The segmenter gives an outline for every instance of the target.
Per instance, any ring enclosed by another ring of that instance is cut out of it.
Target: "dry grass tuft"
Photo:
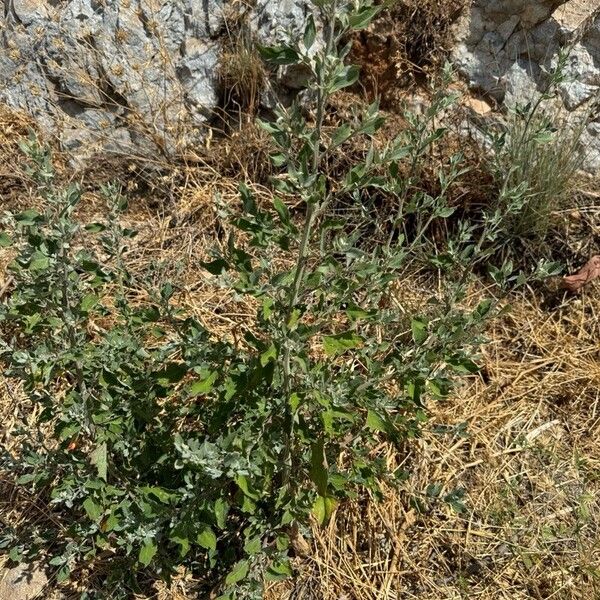
[[[22,165],[22,153],[19,148],[19,143],[27,138],[30,132],[36,131],[35,123],[32,118],[24,113],[10,109],[0,103],[0,195],[5,207],[11,206],[17,197],[23,194],[29,184],[29,179]]]
[[[266,74],[263,63],[252,42],[241,32],[229,37],[229,41],[221,55],[218,76],[223,95],[223,108],[228,111],[233,111],[238,114],[238,118],[241,123],[249,115],[254,115],[259,108],[260,96],[265,84]]]
[[[269,178],[273,173],[273,169],[269,154],[272,150],[267,133],[254,122],[242,123],[230,133],[213,141],[215,152],[211,153],[208,159],[213,167],[221,176],[234,177],[239,181],[250,181],[263,184],[267,183]]]

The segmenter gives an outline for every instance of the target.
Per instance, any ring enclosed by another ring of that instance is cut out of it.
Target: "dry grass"
[[[431,425],[402,458],[390,452],[388,459],[391,468],[408,470],[410,479],[395,487],[385,485],[381,504],[369,498],[340,507],[326,530],[313,529],[314,540],[307,556],[296,561],[298,580],[271,587],[269,600],[296,598],[338,600],[483,598],[488,599],[554,598],[591,600],[600,594],[600,480],[597,475],[600,462],[599,432],[600,364],[600,305],[597,288],[581,299],[569,301],[552,311],[544,309],[534,297],[515,299],[512,311],[489,331],[490,341],[485,353],[483,374],[466,385],[450,403],[431,407]],[[431,483],[442,486],[441,496],[459,488],[465,490],[465,513],[458,513],[440,499],[427,498],[426,490]]]
[[[223,92],[223,109],[237,113],[239,122],[250,119],[258,111],[260,100],[260,95],[264,88],[266,79],[266,72],[263,62],[257,52],[254,43],[243,30],[229,34],[229,42],[221,53],[219,73],[219,82]]]
[[[341,506],[326,529],[315,527],[295,561],[297,578],[269,587],[266,600],[372,600],[481,598],[487,600],[541,599],[590,600],[600,597],[600,449],[597,441],[600,423],[600,285],[594,285],[579,298],[564,299],[552,308],[536,291],[514,299],[511,310],[489,329],[482,374],[466,383],[451,401],[430,407],[431,419],[421,438],[408,446],[404,456],[383,447],[391,469],[406,470],[410,475],[403,483],[382,485],[382,502],[366,497]],[[255,308],[241,303],[214,286],[199,266],[210,248],[225,237],[215,209],[215,198],[230,204],[238,202],[236,167],[225,177],[207,163],[183,166],[173,176],[171,201],[134,201],[125,218],[140,232],[126,259],[139,272],[159,263],[179,284],[178,300],[218,336],[236,336],[254,320]],[[14,491],[3,489],[0,498],[0,517],[14,522],[36,508],[30,499],[14,497]],[[192,583],[184,575],[169,587],[159,584],[154,598],[182,600],[195,597]],[[20,398],[0,392],[0,409],[5,432],[9,429]],[[86,195],[80,218],[93,221],[104,211],[99,196],[92,190]],[[26,133],[27,122],[5,120],[12,151],[1,159],[15,161],[15,140]],[[457,489],[465,489],[465,511],[459,514],[440,498]],[[13,204],[27,204],[30,200],[26,178],[13,180]],[[439,498],[427,497],[426,489],[433,483],[442,487]],[[426,298],[431,290],[417,286],[410,291],[415,298]]]

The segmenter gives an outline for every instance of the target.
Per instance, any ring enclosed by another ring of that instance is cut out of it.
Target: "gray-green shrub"
[[[508,241],[518,238],[543,241],[550,229],[552,213],[566,206],[572,199],[572,182],[583,164],[584,154],[580,146],[581,136],[587,123],[587,118],[584,114],[576,124],[568,121],[552,103],[558,92],[558,86],[565,81],[564,71],[569,54],[567,48],[560,53],[555,68],[548,74],[549,78],[546,89],[535,100],[509,108],[506,120],[492,129],[493,154],[490,159],[490,167],[499,191],[497,202],[498,209],[504,214],[503,234]]]

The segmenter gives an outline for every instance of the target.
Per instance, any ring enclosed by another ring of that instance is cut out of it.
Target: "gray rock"
[[[565,72],[566,79],[559,89],[562,108],[576,119],[588,113],[590,105],[600,96],[600,0],[541,0],[534,2],[527,0],[475,0],[468,14],[459,20],[455,27],[456,43],[453,53],[454,64],[472,87],[485,92],[506,105],[525,104],[547,88],[549,70],[555,66],[562,47],[569,44],[571,49]],[[582,138],[582,143],[589,147],[585,167],[592,172],[598,171],[598,153],[600,149],[600,137],[592,123]]]
[[[517,60],[506,72],[503,83],[505,87],[506,91],[504,102],[507,106],[512,107],[526,104],[531,101],[535,102],[540,94],[537,83],[540,79],[541,68],[537,64],[531,61],[523,60]]]
[[[260,0],[256,3],[256,7],[251,20],[251,25],[260,42],[264,44],[274,44],[302,34],[307,17],[312,11],[310,3],[300,0]]]
[[[598,85],[590,85],[578,80],[574,80],[560,85],[560,91],[565,107],[570,111],[574,111],[586,103],[598,94]]]
[[[220,101],[218,70],[222,44],[240,19],[246,18],[249,32],[262,43],[275,43],[302,32],[311,6],[309,0],[257,0],[250,9],[233,0],[70,0],[58,3],[54,0],[10,0],[0,16],[0,101],[31,113],[42,126],[58,136],[65,148],[77,153],[78,158],[91,156],[98,151],[116,150],[170,154],[177,151],[182,140],[194,143]],[[283,68],[279,75],[279,85],[284,91],[302,89],[305,73]]]
[[[588,171],[594,173],[600,173],[600,122],[596,121],[588,124],[582,136],[581,142],[585,153],[585,163]]]

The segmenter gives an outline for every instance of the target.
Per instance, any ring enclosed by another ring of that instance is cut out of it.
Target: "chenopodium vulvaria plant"
[[[478,247],[468,226],[443,260],[460,275],[442,296],[436,295],[416,312],[396,304],[392,289],[401,285],[431,222],[451,216],[447,193],[462,171],[460,155],[440,167],[438,193],[434,198],[416,186],[422,159],[445,131],[435,127],[436,118],[454,98],[440,91],[424,115],[410,117],[406,131],[380,150],[371,141],[384,122],[376,104],[334,129],[324,126],[329,96],[357,82],[359,69],[346,65],[348,33],[366,27],[380,9],[367,3],[319,0],[298,43],[260,49],[265,60],[274,66],[303,65],[315,105],[312,117],[297,104],[277,108],[273,121],[259,123],[273,139],[272,161],[279,172],[273,183],[273,206],[259,206],[249,186],[241,185],[242,210],[233,216],[227,249],[203,266],[223,285],[255,300],[259,313],[241,343],[215,340],[198,321],[173,304],[174,285],[133,274],[127,264],[127,246],[134,233],[120,224],[126,202],[114,185],[104,189],[109,209],[106,221],[82,227],[74,214],[82,192],[76,185],[64,189],[57,185],[48,153],[33,140],[24,147],[46,208],[8,216],[0,242],[17,252],[11,268],[15,284],[0,306],[2,341],[0,354],[8,387],[20,381],[27,399],[20,406],[23,417],[3,455],[2,468],[25,493],[34,493],[44,512],[3,533],[0,542],[14,561],[44,559],[60,581],[72,579],[114,597],[127,597],[154,577],[170,578],[180,566],[188,568],[205,589],[218,589],[222,598],[260,597],[262,582],[291,575],[290,548],[297,531],[307,533],[311,520],[324,525],[341,502],[366,488],[377,492],[379,479],[393,476],[376,450],[382,437],[397,445],[416,435],[426,416],[426,400],[446,397],[456,377],[476,371],[472,356],[492,303],[461,309],[471,261]],[[373,244],[329,211],[343,199],[359,206],[376,192],[392,199],[395,207],[373,227],[386,234]],[[370,145],[362,160],[348,165],[345,176],[331,178],[326,165],[343,144],[360,137]],[[418,215],[417,229],[404,227],[410,215]],[[290,215],[286,198],[300,208]]]

